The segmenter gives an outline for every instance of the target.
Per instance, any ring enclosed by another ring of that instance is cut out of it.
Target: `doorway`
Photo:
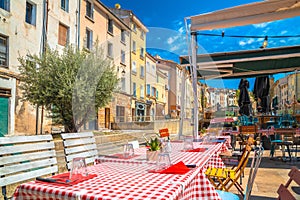
[[[110,108],[105,108],[105,128],[110,129]]]

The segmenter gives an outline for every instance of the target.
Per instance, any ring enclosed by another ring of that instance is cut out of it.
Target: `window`
[[[30,24],[35,25],[36,23],[36,5],[31,3],[27,1],[26,4],[26,12],[25,21]]]
[[[138,28],[135,26],[137,25],[133,23],[133,31],[136,32],[136,28]]]
[[[8,38],[6,37],[4,37],[0,35],[0,66],[8,66]]]
[[[119,121],[120,122],[124,122],[125,120],[125,107],[123,106],[116,106],[116,115]]]
[[[143,98],[144,98],[144,86],[142,85],[140,85],[140,97]]]
[[[150,84],[147,84],[146,87],[146,95],[150,95],[150,88],[151,90]]]
[[[86,1],[86,16],[92,19],[93,19],[93,3],[87,0]]]
[[[92,49],[93,43],[93,32],[91,30],[87,29],[86,30],[86,42],[85,47],[90,50]]]
[[[143,78],[145,77],[144,65],[143,67],[141,64],[140,68],[141,72],[140,70],[140,77]]]
[[[141,47],[140,52],[140,58],[143,59],[144,59],[144,49],[145,48]]]
[[[60,23],[59,25],[58,36],[58,44],[64,46],[66,46],[68,44],[69,40],[69,28],[66,26]]]
[[[133,41],[133,45],[132,49],[135,54],[136,52],[136,43],[137,42]]]
[[[121,63],[124,64],[125,64],[126,60],[126,58],[125,51],[121,50]]]
[[[67,12],[69,12],[69,0],[61,0],[61,9]]]
[[[122,77],[121,80],[121,89],[124,93],[126,90],[126,81],[125,77]]]
[[[152,71],[150,69],[150,62],[148,60],[146,63],[146,71],[148,72]]]
[[[108,19],[108,32],[112,34],[113,34],[113,20],[112,19]]]
[[[121,30],[121,42],[125,43],[126,41],[126,34],[125,30]]]
[[[145,33],[142,29],[141,32],[141,39],[145,40],[144,39],[145,37]]]
[[[134,81],[133,86],[133,96],[136,97],[136,83]]]
[[[134,60],[132,63],[132,72],[135,73],[137,72],[136,66],[136,62]]]
[[[7,11],[10,11],[10,0],[0,0],[0,8],[1,8]]]
[[[111,58],[113,58],[113,44],[109,42],[108,43],[107,56]]]
[[[156,95],[156,88],[155,87],[151,87],[151,96],[155,97]]]

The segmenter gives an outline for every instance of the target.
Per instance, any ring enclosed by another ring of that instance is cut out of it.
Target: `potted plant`
[[[154,161],[156,160],[159,153],[160,153],[161,147],[161,143],[159,139],[157,138],[159,137],[151,137],[149,141],[144,135],[144,137],[146,141],[146,146],[147,150],[146,153],[146,157],[148,161]]]

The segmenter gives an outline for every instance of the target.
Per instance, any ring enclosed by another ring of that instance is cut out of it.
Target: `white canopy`
[[[299,16],[300,16],[300,0],[269,0],[267,1],[259,2],[248,4],[238,6],[226,9],[198,15],[190,17],[191,21],[191,31],[206,30],[216,29],[223,28],[246,25],[250,24],[254,24],[272,21]]]

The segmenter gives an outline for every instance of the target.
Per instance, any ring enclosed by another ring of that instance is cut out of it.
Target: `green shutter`
[[[0,137],[2,137],[6,134],[8,133],[8,101],[9,99],[5,97],[0,97]]]

